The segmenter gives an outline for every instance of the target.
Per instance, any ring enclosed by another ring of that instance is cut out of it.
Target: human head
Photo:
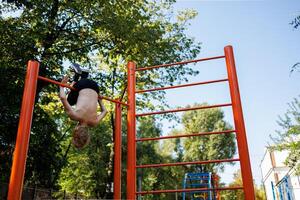
[[[86,146],[90,141],[90,136],[88,132],[88,128],[87,126],[83,126],[79,124],[75,127],[75,128],[73,132],[73,136],[72,141],[73,144],[76,148],[80,149]]]

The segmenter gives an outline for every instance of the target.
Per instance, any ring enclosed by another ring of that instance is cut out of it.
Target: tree
[[[282,127],[282,131],[276,131],[276,136],[270,136],[271,138],[275,143],[276,144],[269,147],[270,148],[275,149],[280,151],[284,150],[288,150],[289,154],[285,161],[286,165],[292,168],[295,168],[297,174],[299,174],[300,172],[300,103],[299,99],[295,98],[292,102],[288,104],[289,108],[285,114],[284,117],[279,117],[279,119],[278,124]]]
[[[221,199],[232,200],[238,200],[245,199],[244,194],[245,193],[241,190],[229,190],[225,191],[222,191],[221,194]],[[229,182],[229,187],[237,187],[243,185],[242,177],[241,175],[241,171],[239,170],[235,172],[233,176],[233,180],[230,184]],[[266,200],[266,196],[263,188],[258,186],[254,185],[255,193],[255,199],[258,200]]]

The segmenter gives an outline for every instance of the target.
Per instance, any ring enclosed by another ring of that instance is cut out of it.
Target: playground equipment
[[[219,196],[218,192],[214,191],[213,188],[216,188],[218,183],[218,179],[216,175],[215,175],[210,172],[206,173],[202,173],[198,172],[199,173],[185,173],[185,175],[183,181],[183,189],[192,188],[206,188],[210,190],[187,192],[183,192],[182,195],[182,200],[190,199],[193,200],[219,200]]]
[[[127,104],[118,100],[100,96],[98,97],[115,103],[115,111],[116,115],[115,120],[115,138],[114,151],[115,155],[114,166],[114,199],[121,199],[121,106],[127,107],[127,176],[126,187],[127,199],[136,199],[137,195],[183,192],[204,191],[244,190],[246,200],[255,200],[250,161],[241,103],[234,59],[233,50],[231,46],[226,46],[224,49],[226,55],[201,59],[154,66],[149,67],[137,68],[134,62],[128,62],[127,68],[128,72],[128,84],[127,88],[128,100]],[[243,186],[233,187],[196,188],[176,189],[148,191],[136,191],[136,169],[153,168],[172,166],[192,165],[227,162],[236,162],[240,161],[243,182]],[[209,160],[174,163],[150,164],[136,165],[136,143],[146,141],[199,136],[217,134],[228,134],[231,133],[236,134],[239,158],[215,160]],[[165,136],[154,138],[136,138],[136,118],[149,115],[162,114],[187,111],[191,110],[215,108],[232,106],[235,129],[215,132],[208,132],[188,134],[172,136]],[[170,110],[144,113],[136,113],[136,94],[140,93],[184,87],[214,83],[218,82],[229,82],[231,103],[187,108],[182,108]],[[142,71],[185,64],[225,58],[228,75],[228,78],[224,79],[173,86],[144,90],[136,90],[136,73]],[[39,65],[38,61],[29,61],[27,71],[23,97],[18,131],[10,179],[8,198],[10,200],[21,199],[22,190],[29,139],[37,82],[38,79],[73,89],[75,89],[71,87],[38,75]]]
[[[238,85],[233,50],[232,46],[227,46],[224,48],[225,56],[220,56],[207,58],[174,63],[140,68],[136,68],[135,63],[131,62],[128,63],[128,109],[127,120],[128,132],[127,141],[128,145],[127,156],[127,199],[135,199],[137,195],[141,195],[167,193],[201,191],[212,190],[216,191],[227,190],[236,190],[240,189],[244,191],[246,200],[255,200],[253,182],[248,149],[246,134]],[[165,67],[172,67],[172,66],[211,60],[225,58],[227,70],[228,78],[225,79],[173,86],[151,89],[151,91],[172,89],[182,87],[207,84],[228,81],[229,85],[231,99],[231,103],[220,104],[216,105],[204,106],[188,108],[181,108],[177,109],[136,114],[135,110],[136,93],[150,92],[150,90],[135,90],[136,80],[136,72],[155,69]],[[175,166],[190,165],[203,164],[227,162],[237,162],[238,160],[240,163],[243,182],[243,186],[235,187],[225,187],[209,189],[200,188],[184,189],[154,190],[156,191],[136,191],[136,169],[165,167],[168,166]],[[215,160],[209,160],[173,163],[148,164],[136,165],[136,143],[147,141],[186,137],[191,137],[215,134],[226,134],[229,133],[236,133],[237,145],[238,146],[239,158]],[[165,136],[154,138],[136,138],[136,118],[149,115],[162,114],[187,111],[191,110],[215,108],[226,106],[232,106],[235,128],[234,130],[215,132],[209,132],[194,134],[186,134],[171,136]]]

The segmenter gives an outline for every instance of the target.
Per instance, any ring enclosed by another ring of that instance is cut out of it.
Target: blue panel
[[[186,173],[184,177],[183,184],[183,189],[196,188],[207,188],[211,189],[213,188],[212,179],[212,173],[208,172],[209,173]],[[214,192],[211,190],[200,190],[202,191],[184,192],[183,191],[182,197],[183,195],[183,200],[189,199],[194,200],[215,200],[216,196],[215,192]]]

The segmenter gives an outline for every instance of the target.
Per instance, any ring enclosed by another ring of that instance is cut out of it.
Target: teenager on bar
[[[78,64],[73,63],[72,66],[75,72],[72,85],[76,90],[71,90],[67,98],[67,96],[64,90],[64,87],[60,86],[59,96],[61,100],[65,110],[68,116],[73,120],[79,122],[74,129],[72,143],[76,148],[80,149],[87,145],[90,140],[90,136],[88,132],[89,127],[94,127],[98,125],[100,121],[104,118],[107,113],[107,111],[101,99],[98,98],[99,88],[98,84],[95,81],[88,79],[88,73],[82,70]],[[60,83],[67,84],[69,80],[69,76],[65,76]],[[101,113],[97,114],[98,102],[101,109]],[[76,105],[74,109],[71,106]]]

